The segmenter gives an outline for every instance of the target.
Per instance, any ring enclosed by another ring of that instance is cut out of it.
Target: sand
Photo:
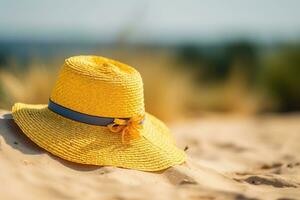
[[[111,167],[88,166],[76,164],[65,161],[46,152],[27,139],[13,122],[9,113],[2,111],[0,119],[0,200],[26,200],[69,199],[122,200],[131,199],[135,200],[144,199],[195,199],[207,200],[228,199],[243,200],[274,199],[279,200],[300,199],[300,115],[280,116],[268,116],[252,118],[230,117],[205,117],[177,124],[171,125],[172,130],[176,137],[180,148],[186,148],[188,159],[184,165],[173,167],[161,172],[152,173]]]

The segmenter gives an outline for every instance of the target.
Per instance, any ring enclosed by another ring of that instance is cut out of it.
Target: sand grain
[[[279,117],[245,118],[226,117],[210,118],[190,121],[172,126],[173,131],[181,148],[185,148],[188,155],[188,160],[186,164],[170,168],[162,172],[151,173],[111,167],[85,166],[68,162],[47,153],[25,137],[14,123],[9,113],[2,111],[0,119],[0,199],[8,200],[73,199],[97,199],[112,200],[141,199],[172,199],[213,200],[222,199],[245,200],[265,200],[300,199],[300,115]]]

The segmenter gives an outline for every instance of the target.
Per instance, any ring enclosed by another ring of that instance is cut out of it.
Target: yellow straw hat
[[[138,71],[127,65],[107,58],[94,56],[77,56],[66,59],[50,97],[48,105],[33,105],[17,103],[12,107],[12,114],[15,121],[22,130],[33,142],[53,154],[67,160],[79,163],[106,166],[113,166],[136,169],[146,171],[157,171],[185,162],[185,153],[175,146],[175,141],[165,124],[153,116],[145,112],[144,106],[143,85],[142,79]]]

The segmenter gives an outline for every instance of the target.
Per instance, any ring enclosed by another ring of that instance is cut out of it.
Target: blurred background
[[[91,54],[109,57],[133,66],[140,71],[144,80],[146,109],[164,120],[181,120],[186,118],[219,114],[246,116],[261,115],[272,113],[281,114],[300,111],[300,0],[256,0],[248,1],[230,0],[226,1],[208,0],[150,0],[109,1],[93,0],[53,0],[49,1],[29,0],[25,1],[9,0],[0,0],[0,108],[9,110],[14,102],[37,103],[47,103],[51,89],[64,59],[70,56]]]

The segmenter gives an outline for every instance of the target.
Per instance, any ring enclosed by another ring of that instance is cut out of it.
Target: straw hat
[[[79,163],[106,166],[113,166],[136,169],[146,171],[157,171],[185,162],[185,153],[176,147],[174,139],[165,124],[144,110],[143,84],[142,79],[138,71],[127,65],[107,58],[94,56],[76,56],[66,59],[50,97],[48,105],[33,105],[17,103],[12,107],[12,114],[15,121],[25,134],[34,142],[41,147],[55,155],[67,160]]]

